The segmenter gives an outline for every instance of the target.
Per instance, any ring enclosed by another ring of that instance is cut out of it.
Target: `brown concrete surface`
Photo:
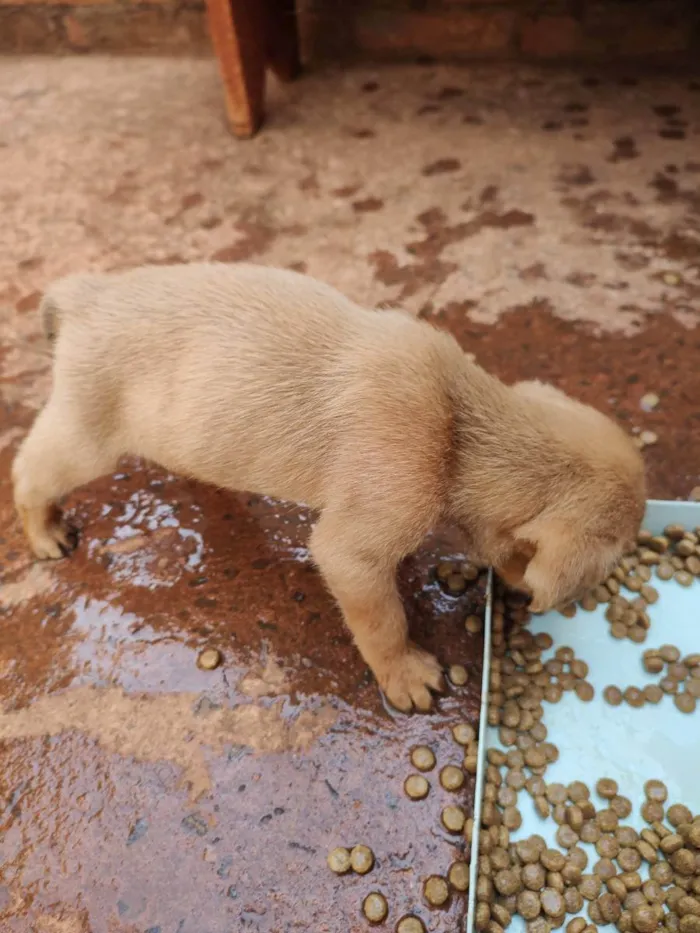
[[[401,304],[454,331],[470,353],[504,378],[544,377],[619,418],[633,431],[652,430],[659,441],[646,449],[652,495],[684,498],[700,481],[698,297],[700,293],[700,84],[692,80],[573,73],[417,67],[317,75],[272,96],[270,123],[253,142],[237,143],[226,132],[214,62],[95,59],[0,59],[0,700],[0,930],[4,933],[196,933],[365,931],[360,902],[369,890],[384,890],[392,910],[385,930],[414,907],[433,933],[460,929],[463,897],[438,912],[421,903],[421,880],[446,870],[460,849],[440,828],[439,812],[448,800],[433,771],[428,799],[412,804],[401,792],[412,744],[432,743],[441,764],[462,759],[448,726],[476,715],[479,643],[461,624],[477,596],[447,599],[429,575],[439,556],[460,551],[450,530],[438,534],[402,572],[414,635],[447,662],[473,663],[469,686],[451,693],[432,717],[391,716],[386,710],[306,555],[306,510],[212,489],[135,462],[69,497],[66,507],[83,534],[75,557],[50,566],[31,563],[11,510],[8,470],[16,445],[48,392],[49,362],[34,311],[45,283],[65,272],[146,262],[250,259],[307,270],[371,305]],[[362,841],[374,849],[378,864],[370,875],[336,878],[325,866],[330,847]],[[215,672],[200,672],[194,661],[203,646],[219,647],[225,663]],[[644,412],[639,399],[653,391],[661,401]]]

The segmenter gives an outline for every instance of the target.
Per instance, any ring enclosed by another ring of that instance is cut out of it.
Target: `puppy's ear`
[[[496,569],[498,576],[509,586],[516,589],[523,586],[527,568],[537,552],[537,545],[530,540],[516,537],[504,559],[500,561]]]

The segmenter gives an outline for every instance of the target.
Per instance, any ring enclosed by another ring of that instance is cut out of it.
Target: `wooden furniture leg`
[[[291,81],[300,74],[301,64],[296,7],[296,0],[207,0],[209,28],[223,81],[227,114],[233,133],[242,138],[249,138],[260,128],[264,114],[265,70],[268,65],[282,81]]]
[[[259,0],[207,0],[207,8],[209,28],[224,86],[225,106],[233,134],[242,138],[249,138],[258,130],[263,120],[266,58],[266,19]]]
[[[266,18],[266,52],[267,64],[281,81],[292,81],[301,73],[301,63],[296,6],[296,0],[265,0]]]

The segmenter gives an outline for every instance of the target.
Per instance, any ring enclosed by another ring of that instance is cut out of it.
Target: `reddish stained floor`
[[[0,130],[0,196],[5,219],[0,257],[0,700],[0,930],[18,933],[203,933],[367,930],[359,906],[368,890],[384,890],[390,902],[389,930],[403,913],[415,908],[432,932],[457,930],[465,902],[456,896],[445,911],[430,911],[421,900],[421,879],[445,871],[460,849],[440,828],[439,812],[448,800],[433,771],[428,799],[414,804],[401,793],[411,745],[429,741],[442,764],[461,760],[448,726],[476,715],[479,641],[463,630],[474,598],[447,599],[431,579],[438,556],[460,552],[456,536],[443,529],[401,573],[414,635],[447,662],[468,661],[472,678],[430,717],[393,717],[383,706],[307,556],[304,545],[311,518],[305,510],[204,487],[133,462],[69,498],[68,509],[83,533],[73,558],[47,568],[31,565],[10,506],[8,470],[16,445],[47,393],[48,361],[39,338],[36,305],[45,283],[62,272],[149,261],[248,258],[308,270],[372,305],[401,303],[454,332],[482,364],[506,379],[547,378],[638,430],[655,430],[659,442],[645,449],[652,495],[684,498],[700,481],[698,294],[700,290],[700,215],[697,195],[699,87],[680,79],[604,79],[577,74],[409,68],[314,77],[275,99],[269,129],[252,143],[235,144],[223,129],[215,70],[210,62],[75,60],[0,61],[7,106]],[[374,848],[378,865],[368,876],[335,878],[325,866],[329,848],[361,841]],[[225,663],[214,672],[199,671],[194,660],[204,645],[221,649]],[[651,390],[661,398],[653,412],[642,411],[639,398]]]

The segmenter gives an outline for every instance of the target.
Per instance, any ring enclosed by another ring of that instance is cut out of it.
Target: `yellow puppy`
[[[222,486],[305,503],[321,511],[310,541],[312,554],[341,608],[358,647],[390,701],[399,709],[430,708],[432,691],[443,686],[438,661],[410,641],[395,578],[397,565],[439,520],[453,521],[463,529],[469,554],[531,594],[535,611],[551,607],[601,579],[636,535],[643,514],[645,494],[642,460],[628,437],[605,416],[538,382],[508,387],[470,361],[452,337],[399,311],[374,312],[357,306],[330,287],[296,273],[247,265],[197,264],[188,266],[139,268],[122,274],[73,276],[57,282],[47,291],[42,308],[46,333],[55,339],[53,394],[23,444],[13,466],[15,501],[31,546],[39,558],[58,558],[70,545],[56,502],[72,489],[114,469],[121,455],[148,457],[171,470]]]

